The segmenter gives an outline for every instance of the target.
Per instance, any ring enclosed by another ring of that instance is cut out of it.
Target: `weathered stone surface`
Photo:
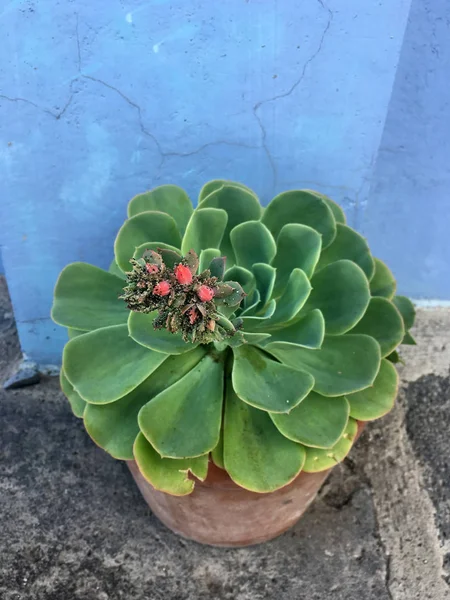
[[[296,527],[276,540],[257,547],[233,550],[204,547],[175,536],[155,519],[140,496],[125,465],[110,458],[92,443],[59,391],[57,379],[44,377],[38,386],[0,392],[0,599],[5,600],[197,600],[296,600],[303,598],[310,600],[443,600],[449,588],[441,575],[445,558],[446,511],[435,517],[434,510],[448,510],[446,456],[450,442],[444,432],[449,410],[445,405],[445,377],[424,376],[413,382],[410,351],[409,369],[399,405],[391,415],[368,428],[349,458],[336,468],[313,505]],[[5,380],[19,354],[14,329],[0,325],[0,379]],[[430,422],[420,403],[425,398],[435,421]],[[5,294],[0,294],[0,315],[6,305]],[[422,339],[420,323],[429,323],[421,314],[417,338]],[[408,427],[403,426],[406,410]]]

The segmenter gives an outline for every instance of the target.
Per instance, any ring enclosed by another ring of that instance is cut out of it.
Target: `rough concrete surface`
[[[94,446],[59,391],[57,378],[45,378],[35,387],[0,392],[0,599],[5,600],[207,600],[292,600],[442,600],[449,598],[450,550],[450,505],[448,460],[450,415],[449,378],[450,316],[447,311],[420,311],[415,333],[421,346],[404,351],[408,366],[401,369],[403,384],[396,409],[387,417],[369,426],[347,460],[336,468],[312,507],[294,528],[276,540],[257,547],[236,550],[209,548],[176,537],[155,519],[140,496],[124,464],[114,460]],[[19,353],[13,319],[3,280],[0,296],[0,376],[4,381],[12,372]]]

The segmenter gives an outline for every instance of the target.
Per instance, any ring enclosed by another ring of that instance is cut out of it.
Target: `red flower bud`
[[[203,302],[211,301],[214,296],[214,290],[211,288],[205,285],[201,285],[197,291],[198,298]]]
[[[167,281],[162,281],[156,285],[153,289],[153,294],[159,296],[165,296],[169,294],[171,289],[170,283]]]
[[[194,324],[198,318],[198,314],[196,309],[194,308],[196,307],[192,307],[188,312],[190,324]]]
[[[216,322],[212,319],[208,322],[207,327],[210,331],[214,331],[215,330],[215,326]]]
[[[156,264],[146,263],[145,267],[148,273],[151,274],[157,273],[159,270],[158,266]]]
[[[189,268],[184,265],[180,263],[176,266],[175,270],[174,270],[177,281],[182,285],[187,285],[191,283],[192,283],[193,276]]]

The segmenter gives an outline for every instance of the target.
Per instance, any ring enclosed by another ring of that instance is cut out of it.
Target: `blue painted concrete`
[[[3,61],[0,85],[1,201],[0,216],[3,259],[24,352],[42,362],[58,362],[65,333],[48,320],[53,285],[60,269],[69,262],[82,259],[105,267],[111,258],[113,236],[124,218],[126,202],[133,194],[164,182],[179,183],[195,196],[203,182],[214,177],[236,178],[255,188],[266,203],[279,190],[296,187],[313,187],[329,194],[344,205],[353,224],[358,215],[357,207],[367,199],[368,187],[384,126],[411,0],[391,0],[363,3],[359,0],[317,0],[281,3],[274,0],[228,0],[224,3],[147,0],[96,2],[15,1],[1,5],[0,16]]]
[[[372,191],[367,200],[362,223],[363,229],[376,253],[388,261],[399,281],[399,290],[416,298],[450,299],[450,111],[449,92],[450,70],[450,3],[446,0],[413,0],[397,75],[374,174]]]

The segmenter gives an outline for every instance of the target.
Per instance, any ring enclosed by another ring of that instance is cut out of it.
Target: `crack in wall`
[[[300,76],[287,91],[276,95],[268,99],[257,102],[252,108],[252,112],[257,122],[261,132],[262,146],[264,148],[270,164],[273,176],[273,183],[274,187],[277,185],[278,175],[276,163],[271,153],[266,140],[267,136],[267,132],[261,118],[258,114],[258,110],[264,105],[289,96],[299,87],[305,77],[308,66],[315,60],[321,51],[324,43],[325,38],[331,26],[333,19],[333,11],[321,0],[317,0],[322,8],[328,13],[328,19],[322,34],[317,48],[309,58],[304,63]]]

